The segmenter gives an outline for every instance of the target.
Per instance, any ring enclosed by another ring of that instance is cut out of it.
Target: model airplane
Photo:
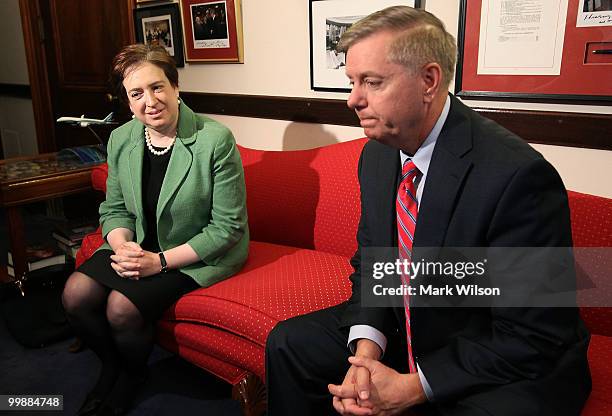
[[[90,125],[94,125],[117,124],[113,120],[113,112],[111,112],[103,119],[85,118],[84,114],[80,117],[61,117],[56,120],[59,123],[67,123],[77,125],[81,127],[89,127]]]

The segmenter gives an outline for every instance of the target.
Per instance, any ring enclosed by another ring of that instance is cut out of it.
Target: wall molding
[[[32,97],[30,85],[16,84],[0,83],[0,95],[7,96],[15,97],[16,98],[20,98],[31,99]]]
[[[249,95],[190,92],[182,92],[181,95],[195,112],[200,113],[292,121],[298,122],[352,126],[359,126],[358,118],[346,105],[346,100]],[[612,150],[612,114],[599,114],[480,108],[473,108],[480,114],[497,122],[531,143],[535,143],[607,150]]]

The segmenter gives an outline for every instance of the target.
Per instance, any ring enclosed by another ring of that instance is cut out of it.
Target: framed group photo
[[[160,45],[164,47],[176,62],[177,67],[184,67],[184,60],[182,28],[178,4],[174,3],[170,3],[156,6],[137,8],[134,12],[135,29],[136,39],[139,43]]]
[[[191,62],[214,62],[243,63],[243,39],[241,5],[240,0],[181,0],[182,13],[185,26],[186,61]]]
[[[458,43],[459,55],[455,83],[455,94],[462,98],[497,99],[520,101],[601,103],[612,100],[612,0],[538,0],[518,3],[510,10],[497,0],[461,0]]]
[[[415,7],[420,7],[420,0],[409,0],[405,1],[393,0],[310,0],[310,73],[311,89],[318,91],[350,92],[350,85],[344,71],[346,57],[344,53],[337,52],[336,48],[343,33],[353,24],[362,18],[374,12],[391,6],[404,5]]]

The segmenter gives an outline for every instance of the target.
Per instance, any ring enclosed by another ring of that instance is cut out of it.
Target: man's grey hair
[[[443,22],[427,11],[406,6],[392,6],[369,15],[355,23],[344,33],[337,47],[338,51],[347,53],[351,46],[357,42],[373,34],[385,31],[397,32],[397,34],[389,48],[388,60],[404,66],[414,74],[418,73],[426,64],[435,62],[439,64],[442,69],[442,85],[447,89],[453,76],[456,63],[457,49],[454,37],[447,32]]]

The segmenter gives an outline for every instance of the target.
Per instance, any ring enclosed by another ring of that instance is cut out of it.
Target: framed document
[[[605,20],[605,12],[583,10],[593,3],[588,0],[526,0],[518,2],[501,2],[497,0],[461,0],[458,42],[459,54],[455,84],[455,94],[463,98],[500,99],[526,101],[558,101],[599,103],[612,101],[612,25],[585,25],[584,21],[595,20],[599,16],[598,22]]]

